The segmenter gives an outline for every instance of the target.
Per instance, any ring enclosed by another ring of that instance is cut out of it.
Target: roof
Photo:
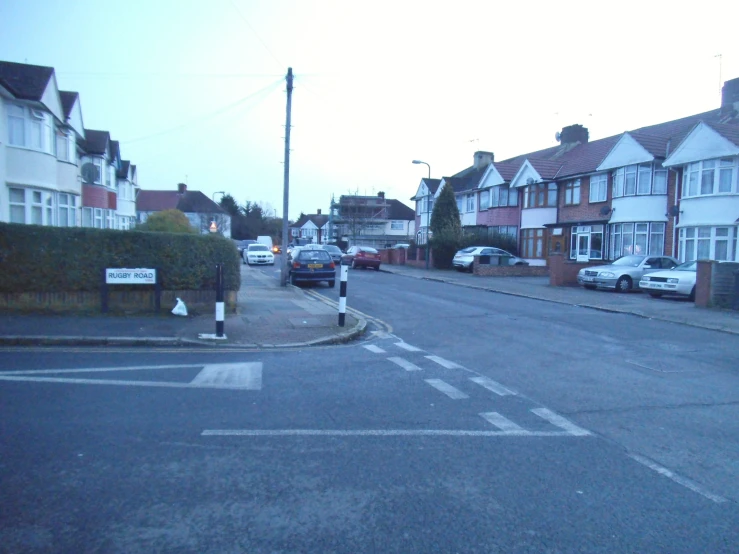
[[[427,189],[432,193],[430,194],[434,194],[438,188],[438,187],[442,180],[438,179],[425,178],[421,180],[426,184]]]
[[[40,101],[42,97],[50,79],[54,72],[53,67],[40,66],[10,62],[0,61],[0,83],[12,93],[16,98],[36,101]]]
[[[299,228],[306,224],[310,220],[317,228],[321,228],[327,223],[329,219],[327,215],[319,214],[305,214],[295,222],[291,227]]]
[[[562,161],[553,161],[533,158],[533,159],[528,160],[529,162],[543,179],[554,179],[558,174],[564,165]]]
[[[130,165],[130,161],[126,160],[122,160],[120,169],[118,169],[117,173],[117,177],[122,179],[126,179],[128,176]]]
[[[119,141],[112,140],[110,141],[111,159],[114,159],[120,156],[120,148]]]
[[[739,125],[731,125],[715,123],[711,123],[707,125],[713,129],[725,138],[730,141],[739,147]]]
[[[79,142],[82,149],[89,154],[97,154],[104,155],[108,144],[110,140],[110,133],[106,131],[93,130],[85,129],[85,139]]]
[[[474,189],[476,189],[481,178],[469,177],[457,177],[453,176],[451,177],[444,177],[443,179],[446,185],[451,187],[454,193],[459,193]]]
[[[398,200],[392,199],[388,200],[389,206],[388,215],[388,219],[395,220],[404,220],[409,221],[415,219],[415,211]]]
[[[138,195],[136,201],[136,210],[142,212],[153,212],[162,211],[170,209],[177,209],[186,213],[228,213],[219,205],[213,201],[200,191],[187,191],[181,195],[175,190],[141,190]]]
[[[69,91],[59,91],[64,114],[65,118],[69,118],[70,114],[75,102],[79,96],[77,92]]]

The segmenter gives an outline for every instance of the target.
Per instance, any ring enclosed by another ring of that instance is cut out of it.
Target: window
[[[54,194],[49,192],[31,189],[15,188],[9,188],[10,222],[39,225],[54,225],[56,220],[55,215],[56,206]]]
[[[60,131],[56,136],[56,148],[57,158],[61,161],[76,163],[76,143],[75,136],[73,131],[68,131],[64,132]]]
[[[461,213],[464,211],[463,208],[463,198],[460,196],[456,198],[456,199],[458,211]]]
[[[570,181],[565,184],[565,205],[580,205],[580,193],[581,183],[580,179],[575,179],[577,180]]]
[[[103,210],[100,208],[94,208],[93,211],[93,217],[94,215],[93,223],[93,227],[98,228],[103,228]]]
[[[578,256],[586,256],[590,259],[603,259],[603,235],[604,237],[603,225],[595,225],[591,226],[576,226],[572,228],[570,252],[569,255],[570,259],[577,259]]]
[[[517,206],[517,190],[512,190],[507,186],[496,186],[491,189],[491,200],[490,207],[496,207]]]
[[[105,224],[105,228],[112,229],[116,229],[115,225],[116,221],[115,212],[114,210],[105,210],[105,218],[106,220]]]
[[[404,230],[404,222],[401,220],[392,220],[391,223],[391,230],[400,231]]]
[[[501,235],[508,236],[517,240],[518,230],[517,226],[492,226],[488,228],[488,232],[490,235],[495,234]]]
[[[720,261],[735,261],[735,256],[737,244],[737,227],[691,227],[681,228],[679,232],[679,254],[681,261],[685,262],[702,259],[710,259]]]
[[[524,208],[552,207],[556,207],[557,193],[557,187],[556,183],[541,183],[534,185],[530,185],[526,187],[524,197]]]
[[[667,193],[667,169],[655,169],[652,163],[647,164],[632,165],[619,168],[613,173],[613,197],[631,196],[638,195],[663,194]]]
[[[19,146],[25,146],[25,108],[11,104],[7,104],[8,122],[8,141],[10,145]]]
[[[474,212],[475,210],[475,199],[474,201],[475,195],[473,194],[467,194],[466,197],[466,211],[469,212]]]
[[[10,215],[10,223],[26,223],[25,212],[25,189],[10,188],[9,191]]]
[[[59,194],[58,205],[59,206],[58,211],[59,212],[58,219],[58,225],[64,227],[68,226],[72,227],[76,226],[76,203],[77,197],[70,194]]]
[[[488,209],[490,205],[491,190],[484,190],[479,193],[480,200],[479,198],[479,207],[480,211]]]
[[[646,195],[650,194],[651,190],[652,169],[651,164],[639,164],[638,169],[637,194],[642,195]]]
[[[652,190],[652,194],[658,195],[662,195],[667,194],[667,169],[656,169],[654,172]]]
[[[53,154],[56,150],[56,143],[53,117],[43,111],[13,104],[8,104],[8,143],[13,146],[23,147]]]
[[[611,259],[616,259],[621,256],[633,254],[642,255],[664,255],[664,247],[665,223],[657,222],[650,223],[644,222],[642,223],[627,223],[610,225],[610,243],[609,254]]]
[[[522,257],[531,258],[543,258],[544,234],[544,229],[526,229],[522,231]]]
[[[94,183],[97,184],[102,184],[103,174],[103,160],[99,158],[92,158],[92,162],[97,169],[97,177]]]
[[[605,173],[597,175],[590,176],[590,182],[589,201],[590,203],[603,202],[607,200],[607,183],[608,175]]]
[[[683,198],[687,197],[736,192],[736,177],[737,171],[735,158],[721,158],[688,164],[684,170]]]
[[[421,213],[421,201],[417,200],[416,203],[416,215],[420,215]]]

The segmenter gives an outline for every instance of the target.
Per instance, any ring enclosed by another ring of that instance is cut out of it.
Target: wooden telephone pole
[[[286,117],[285,140],[284,167],[283,215],[282,238],[281,286],[286,286],[287,282],[288,269],[287,252],[288,239],[289,181],[290,140],[291,120],[291,102],[293,87],[293,76],[292,69],[290,66],[286,75],[287,91]]]

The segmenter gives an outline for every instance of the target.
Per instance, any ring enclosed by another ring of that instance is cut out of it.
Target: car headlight
[[[643,276],[642,279],[642,281],[648,281],[646,282],[650,281],[651,278],[647,276]]]
[[[667,278],[667,283],[675,284],[679,283],[679,279],[677,278],[669,278],[668,280]]]
[[[602,271],[604,272],[599,272],[599,276],[601,277],[610,278],[614,278],[616,275],[612,272],[606,271]]]

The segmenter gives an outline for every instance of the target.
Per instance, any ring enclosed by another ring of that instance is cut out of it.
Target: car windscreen
[[[329,245],[325,246],[324,245],[324,249],[329,252],[334,253],[341,253],[341,251],[338,247]]]
[[[301,250],[296,259],[302,262],[314,261],[323,262],[330,262],[331,260],[330,255],[324,250]]]
[[[696,272],[697,270],[697,262],[695,261],[689,261],[672,268],[673,271],[691,271]]]
[[[628,255],[630,256],[624,256],[614,261],[612,265],[626,266],[637,267],[644,260],[645,256]]]
[[[248,249],[249,252],[258,251],[269,251],[268,247],[264,245],[258,245],[254,244],[249,246]]]
[[[373,253],[374,254],[379,252],[374,248],[368,247],[361,247],[359,250],[363,252],[369,253]]]
[[[460,249],[460,253],[464,253],[467,254],[475,252],[477,249],[477,247],[468,247],[461,250]]]

